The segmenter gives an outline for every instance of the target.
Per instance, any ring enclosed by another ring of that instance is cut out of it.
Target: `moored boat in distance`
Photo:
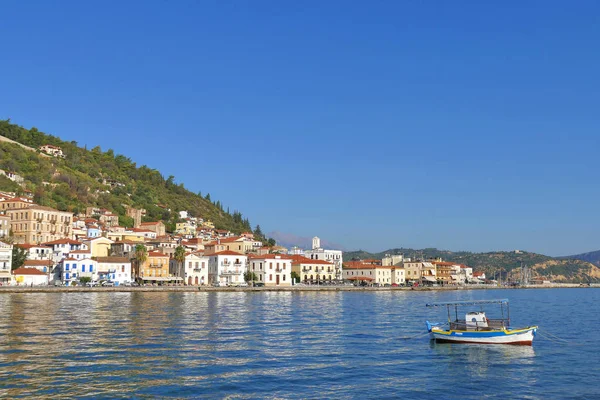
[[[426,321],[427,328],[431,339],[443,343],[468,343],[493,344],[532,345],[538,326],[530,326],[523,328],[510,328],[510,320],[509,303],[507,299],[485,300],[461,301],[426,304],[427,307],[446,307],[448,314],[448,323],[434,323]],[[498,318],[488,319],[482,307],[488,304],[499,304],[501,313]],[[464,314],[464,319],[459,318],[459,309],[463,307],[479,307],[479,311],[469,311]],[[455,316],[450,313],[453,307]]]

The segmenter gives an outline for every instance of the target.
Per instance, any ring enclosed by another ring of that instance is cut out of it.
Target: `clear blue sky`
[[[7,1],[2,4],[0,118],[84,144],[114,150],[175,177],[193,191],[201,191],[241,212],[266,232],[276,230],[309,237],[316,235],[350,248],[381,251],[394,246],[478,251],[523,249],[551,255],[563,255],[600,249],[600,195],[598,158],[600,147],[600,3],[596,1],[494,1],[312,1],[308,2],[264,1]]]

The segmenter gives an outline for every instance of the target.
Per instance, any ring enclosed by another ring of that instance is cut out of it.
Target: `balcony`
[[[278,268],[277,269],[276,267],[275,272],[279,273],[285,271],[280,267]]]
[[[231,265],[231,262],[227,261],[228,262],[223,261],[222,263],[221,261],[221,266],[227,266]]]
[[[221,271],[221,275],[239,275],[242,273],[240,269],[226,268]]]
[[[236,262],[233,264],[235,267],[239,267],[238,268],[242,266],[242,263],[240,262]]]
[[[196,267],[192,270],[195,272],[200,272],[202,271],[202,267]]]
[[[302,272],[310,272],[311,270],[311,268],[309,267],[303,267],[302,270]]]

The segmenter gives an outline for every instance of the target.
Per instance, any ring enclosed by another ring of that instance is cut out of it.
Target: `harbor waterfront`
[[[510,286],[484,285],[458,286],[438,286],[400,287],[366,287],[349,285],[331,286],[310,285],[279,287],[218,287],[204,286],[200,287],[190,286],[142,286],[134,287],[128,286],[106,287],[88,287],[74,286],[70,287],[38,286],[12,286],[0,287],[0,294],[5,293],[54,293],[58,292],[69,293],[102,292],[215,292],[247,292],[310,291],[364,291],[368,292],[391,291],[449,291],[472,290],[497,290],[571,288],[599,288],[600,284],[591,284],[560,283],[556,284],[532,285],[514,287]]]
[[[75,397],[88,396],[96,398],[164,397],[183,398],[461,398],[598,398],[600,390],[594,383],[600,372],[597,356],[589,351],[600,339],[595,329],[572,329],[584,321],[591,327],[600,324],[600,291],[592,289],[513,289],[502,292],[511,302],[511,319],[514,325],[533,323],[539,326],[539,335],[532,347],[436,344],[429,341],[423,321],[440,316],[424,305],[433,302],[488,299],[497,297],[497,290],[335,290],[259,291],[234,289],[187,292],[167,290],[149,292],[143,287],[116,292],[113,288],[65,293],[64,288],[44,293],[5,293],[0,298],[0,397]]]

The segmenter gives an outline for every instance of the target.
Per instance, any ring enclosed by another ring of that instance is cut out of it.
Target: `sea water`
[[[0,294],[0,396],[7,398],[23,397],[158,398],[400,398],[431,399],[462,398],[531,398],[600,398],[599,312],[600,289],[523,289],[459,291],[310,292],[86,293],[46,293]],[[425,332],[425,320],[446,320],[445,309],[425,308],[426,303],[446,301],[490,299],[509,298],[512,326],[540,325],[533,346],[439,344],[431,343]]]

